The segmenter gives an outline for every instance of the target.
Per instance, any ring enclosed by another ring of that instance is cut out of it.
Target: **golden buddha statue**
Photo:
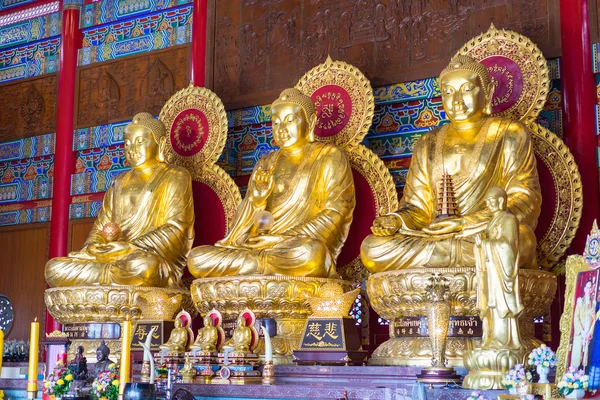
[[[185,360],[184,367],[178,372],[181,374],[183,382],[186,383],[193,383],[196,375],[196,370],[191,362],[189,354],[185,354]]]
[[[536,267],[536,238],[534,232],[541,207],[541,193],[535,157],[529,132],[525,126],[516,121],[490,116],[493,87],[486,67],[467,56],[460,55],[453,58],[439,76],[443,107],[451,123],[423,135],[415,146],[399,211],[376,218],[372,227],[372,233],[361,244],[361,258],[366,268],[373,273],[416,267],[475,266],[474,236],[485,231],[492,214],[485,201],[487,190],[497,185],[507,193],[506,207],[518,220],[520,256],[519,267]],[[458,216],[437,217],[438,185],[445,171],[452,177]]]
[[[159,346],[161,353],[182,353],[186,351],[188,342],[188,333],[187,328],[183,327],[183,323],[180,318],[176,318],[174,324],[174,328],[171,333],[167,342]]]
[[[213,246],[201,246],[193,249],[188,255],[188,268],[196,278],[238,275],[262,274],[337,278],[336,260],[346,239],[352,219],[355,202],[353,177],[347,156],[341,148],[332,144],[315,142],[314,130],[317,118],[313,100],[296,89],[285,89],[271,107],[273,136],[280,149],[272,152],[258,162],[253,171],[246,196],[237,211],[232,228],[226,237]]]
[[[492,216],[486,228],[485,237],[480,234],[475,236],[476,263],[478,279],[477,303],[483,322],[482,348],[494,350],[519,350],[522,346],[517,318],[523,309],[519,294],[518,277],[519,265],[519,220],[506,209],[507,194],[502,188],[492,187],[487,192],[485,201]]]
[[[252,343],[252,331],[246,324],[246,320],[243,315],[240,315],[237,320],[237,325],[233,332],[232,338],[225,344],[228,346],[233,346],[235,355],[244,355],[252,353],[250,347]]]
[[[166,138],[165,126],[148,113],[138,113],[126,127],[124,148],[126,159],[132,169],[116,178],[105,194],[102,207],[82,250],[47,261],[45,273],[46,280],[51,287],[118,284],[136,286],[181,287],[182,270],[185,265],[185,256],[191,247],[194,236],[194,214],[190,174],[187,170],[164,162],[162,151]]]
[[[204,327],[198,330],[198,334],[194,343],[191,349],[194,351],[211,352],[209,353],[217,352],[217,346],[219,338],[219,333],[217,328],[213,325],[213,321],[210,315],[206,315],[203,320],[204,322]]]

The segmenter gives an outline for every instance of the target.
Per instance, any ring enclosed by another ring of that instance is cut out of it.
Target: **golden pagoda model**
[[[438,194],[438,206],[437,210],[438,214],[438,218],[443,218],[452,216],[456,216],[460,214],[457,208],[454,190],[453,185],[452,176],[448,174],[447,170],[444,170],[441,180],[438,183],[439,187]]]

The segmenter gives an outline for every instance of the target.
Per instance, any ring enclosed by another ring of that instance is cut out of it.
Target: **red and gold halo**
[[[214,309],[213,309],[207,314],[211,319],[213,323],[214,326],[221,326],[223,320],[222,315],[218,310]]]
[[[167,133],[168,144],[164,150],[166,162],[180,165],[192,171],[215,163],[223,151],[227,137],[227,119],[225,109],[219,97],[208,88],[190,86],[177,92],[170,98],[161,111],[159,118],[165,125]]]
[[[315,104],[318,118],[315,133],[317,140],[325,142],[331,142],[345,148],[354,147],[359,144],[367,133],[372,121],[374,110],[374,100],[371,86],[369,80],[356,68],[344,62],[331,60],[329,56],[326,61],[307,72],[299,81],[295,88],[312,97]]]
[[[550,214],[541,216],[535,232],[538,238],[537,249],[537,262],[544,269],[548,270],[554,268],[565,254],[575,236],[581,219],[583,202],[581,177],[575,160],[569,149],[560,138],[550,131],[535,123],[530,123],[528,127],[531,133],[534,151],[538,159],[538,170],[541,178],[548,174],[554,184],[553,188],[542,185],[542,192],[545,203],[554,203]]]
[[[522,121],[527,123],[535,120],[543,108],[549,91],[549,82],[547,62],[538,47],[529,39],[513,31],[499,30],[492,24],[488,31],[474,38],[465,44],[457,53],[470,56],[487,67],[492,81],[495,85],[492,101],[492,114]]]

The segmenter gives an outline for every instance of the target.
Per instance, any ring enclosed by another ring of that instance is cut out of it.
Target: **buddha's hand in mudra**
[[[274,187],[274,181],[273,172],[275,163],[269,163],[265,157],[258,162],[257,166],[250,179],[249,190],[249,197],[252,203],[256,206],[260,206],[264,205],[268,197],[271,193]]]
[[[98,244],[94,244],[87,247],[87,253],[95,257],[99,260],[109,260],[133,251],[136,248],[129,242],[116,241],[114,242],[104,243]]]
[[[402,220],[398,215],[392,214],[388,214],[376,218],[373,223],[371,230],[375,236],[390,236],[394,234],[399,230],[402,225]]]
[[[462,231],[465,225],[465,220],[461,217],[451,217],[439,221],[435,221],[428,226],[422,229],[422,231],[430,235],[442,235],[454,233],[458,233]]]
[[[262,235],[250,238],[244,243],[244,247],[255,250],[257,250],[265,248],[269,248],[283,240],[282,236],[275,235],[271,235],[265,234],[267,235]]]

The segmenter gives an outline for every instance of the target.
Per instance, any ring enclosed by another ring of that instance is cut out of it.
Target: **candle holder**
[[[142,383],[146,383],[150,382],[150,376],[151,372],[150,367],[150,361],[148,360],[144,360],[142,366],[141,372],[141,376],[140,380]]]
[[[453,368],[449,367],[445,355],[446,343],[447,339],[451,308],[448,299],[448,291],[449,287],[448,280],[439,274],[435,274],[428,279],[429,283],[425,289],[427,301],[427,319],[428,331],[432,349],[432,355],[431,366],[422,370],[421,374],[417,375],[417,381],[433,384],[435,383],[460,382],[460,377]]]
[[[210,384],[214,375],[214,372],[210,363],[206,363],[204,367],[205,368],[201,370],[200,374],[203,378],[205,384]]]
[[[272,385],[275,383],[274,374],[274,366],[273,361],[266,361],[263,367],[262,380],[262,384],[265,385]]]

